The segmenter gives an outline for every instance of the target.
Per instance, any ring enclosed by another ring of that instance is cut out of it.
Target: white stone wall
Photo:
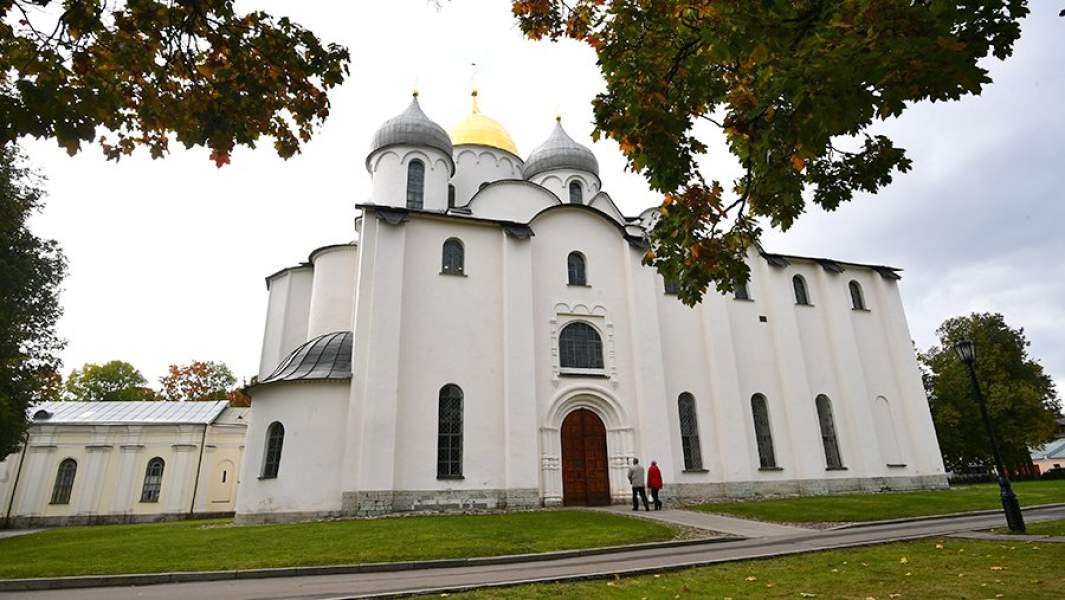
[[[521,159],[507,152],[494,148],[477,145],[460,145],[455,147],[456,172],[450,182],[455,188],[455,206],[465,206],[484,184],[504,180],[521,180]]]
[[[451,176],[451,163],[438,149],[397,145],[385,148],[376,152],[367,159],[372,179],[372,202],[380,206],[406,207],[407,170],[411,160],[418,159],[425,164],[425,183],[423,205],[424,210],[443,211],[447,209],[448,186]]]
[[[309,313],[306,340],[337,331],[352,331],[352,306],[354,294],[357,246],[353,245],[330,246],[319,250],[312,254],[311,258],[313,266],[313,282],[309,305]]]
[[[303,265],[282,271],[268,280],[268,305],[259,373],[260,379],[267,377],[292,350],[307,340],[308,322],[313,284],[313,270],[311,265]]]

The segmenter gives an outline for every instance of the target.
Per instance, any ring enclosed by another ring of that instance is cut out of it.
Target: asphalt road
[[[819,531],[794,535],[674,548],[642,550],[613,554],[514,564],[374,573],[168,584],[137,587],[115,587],[0,594],[4,598],[25,598],[29,600],[109,600],[119,598],[133,598],[149,600],[186,600],[203,598],[216,600],[279,599],[336,599],[451,591],[468,588],[526,582],[573,579],[619,574],[658,571],[730,561],[925,537],[1003,526],[1003,516],[996,514],[904,523],[886,524],[851,529]],[[1065,518],[1065,506],[1025,511],[1028,522]]]

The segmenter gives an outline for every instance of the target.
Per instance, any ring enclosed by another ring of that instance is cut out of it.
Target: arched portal
[[[561,429],[561,448],[563,504],[568,506],[577,505],[607,505],[611,502],[608,466],[606,429],[601,419],[589,409],[580,408],[569,413],[563,421]]]

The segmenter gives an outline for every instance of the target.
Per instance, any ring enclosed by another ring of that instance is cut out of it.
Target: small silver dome
[[[425,146],[434,148],[442,152],[451,160],[453,151],[452,142],[447,132],[439,125],[424,114],[415,95],[410,104],[402,113],[381,125],[374,135],[367,160],[369,163],[369,156],[384,148],[395,145]]]
[[[545,142],[530,154],[524,164],[523,173],[526,180],[540,173],[555,169],[572,169],[590,172],[598,177],[599,172],[597,159],[590,149],[574,141],[564,130],[561,125],[561,120],[557,120],[555,128]]]
[[[259,384],[273,383],[283,381],[324,380],[348,379],[351,377],[353,340],[352,332],[343,331],[330,333],[319,336],[299,346],[288,355],[269,376],[259,382]]]

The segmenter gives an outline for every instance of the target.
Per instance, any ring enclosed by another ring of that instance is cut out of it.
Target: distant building
[[[1065,468],[1065,418],[1060,417],[1057,419],[1058,429],[1058,435],[1056,439],[1038,448],[1031,450],[1030,454],[1033,464],[1038,468],[1040,473],[1044,473],[1048,470],[1054,468]]]
[[[625,501],[630,492],[625,470],[634,458],[658,461],[666,478],[666,497],[686,499],[945,487],[947,482],[900,295],[898,268],[769,253],[756,246],[749,250],[750,283],[728,296],[710,290],[694,309],[677,300],[676,286],[642,263],[659,208],[626,217],[602,188],[596,156],[556,124],[544,143],[523,158],[507,131],[476,107],[449,132],[423,114],[417,99],[378,129],[363,163],[372,178],[369,202],[358,204],[351,242],[316,249],[305,262],[267,277],[269,300],[258,381],[248,389],[254,400],[237,509],[237,520],[247,522],[406,511],[600,504]]]
[[[193,515],[227,515],[233,513],[249,408],[229,408],[226,401],[210,402],[47,402],[30,408],[31,427],[23,449],[0,462],[0,497],[3,503],[5,525],[12,527],[141,522],[183,518]]]

